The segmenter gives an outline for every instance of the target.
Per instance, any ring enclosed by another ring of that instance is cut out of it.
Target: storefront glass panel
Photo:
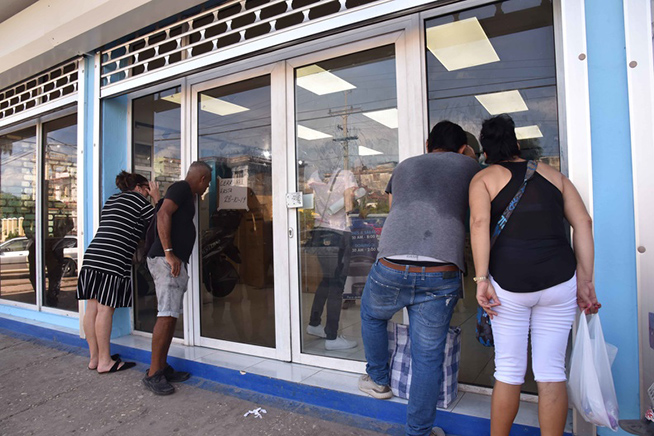
[[[44,182],[44,229],[45,237],[43,246],[44,250],[45,281],[43,305],[71,311],[79,310],[76,295],[78,264],[77,217],[77,114],[43,124]]]
[[[304,207],[298,211],[302,353],[337,357],[365,361],[362,341],[359,302],[367,275],[376,257],[378,239],[389,208],[386,186],[398,161],[398,121],[395,46],[389,45],[303,66],[295,69],[295,117],[298,190],[304,194]],[[395,318],[401,321],[401,312]]]
[[[132,103],[133,120],[132,129],[133,171],[159,183],[162,197],[172,183],[182,178],[181,165],[181,87],[176,87],[135,99]],[[157,306],[154,283],[145,263],[134,266],[134,306],[135,328],[137,330],[151,333],[156,322]],[[175,337],[183,337],[183,314],[181,314],[176,325]]]
[[[477,139],[484,119],[506,112],[514,119],[523,159],[538,159],[560,170],[561,166],[558,125],[553,18],[551,1],[509,1],[503,2],[429,20],[425,27],[429,122],[430,127],[442,120],[449,120],[458,124],[469,134],[469,143],[483,160]],[[455,311],[451,324],[462,326],[462,348],[459,382],[492,387],[494,367],[493,349],[484,347],[476,341],[475,332],[477,306],[472,278],[475,274],[468,239],[466,258],[468,269],[464,284],[466,292]],[[522,388],[528,392],[536,392],[536,387],[532,377],[527,377],[528,382]]]
[[[212,181],[199,206],[199,238],[201,291],[200,300],[200,331],[202,337],[273,348],[276,347],[274,286],[273,281],[272,210],[271,99],[271,78],[267,75],[202,91],[197,94],[197,141],[199,158],[212,167]]]
[[[25,303],[36,304],[37,275],[36,260],[36,194],[38,173],[37,164],[36,128],[32,127],[19,131],[0,136],[0,217],[2,221],[2,228],[0,250],[0,298]]]

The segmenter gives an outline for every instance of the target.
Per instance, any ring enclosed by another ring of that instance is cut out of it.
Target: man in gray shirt
[[[406,159],[396,167],[386,189],[392,207],[382,229],[378,257],[370,272],[364,290],[361,303],[362,333],[367,363],[366,374],[359,379],[359,389],[376,398],[391,399],[387,323],[398,310],[407,308],[410,322],[412,375],[407,412],[406,435],[412,436],[444,435],[441,429],[432,427],[435,419],[438,390],[442,377],[443,352],[450,321],[461,291],[461,273],[465,269],[464,260],[465,222],[468,205],[468,189],[470,181],[480,169],[461,126],[443,120],[432,129],[427,142],[427,154]]]

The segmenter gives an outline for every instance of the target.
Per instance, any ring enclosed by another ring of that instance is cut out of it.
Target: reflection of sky
[[[359,53],[319,63],[321,67],[356,87],[355,89],[327,94],[320,96],[296,85],[296,116],[298,124],[332,136],[331,138],[312,140],[298,139],[298,159],[326,170],[342,166],[344,151],[346,146],[351,168],[364,165],[369,167],[382,163],[398,161],[398,140],[397,129],[392,129],[365,116],[361,113],[397,107],[396,66],[393,47],[388,46],[372,50],[363,54]],[[363,146],[383,153],[379,155],[367,156],[358,156],[358,146]],[[347,112],[346,118],[342,112]]]
[[[74,165],[76,164],[77,156],[77,130],[76,125],[72,125],[63,128],[48,132],[46,142],[48,152],[56,153],[56,159],[61,160],[63,156],[66,156],[66,160]],[[47,158],[50,155],[46,155]]]
[[[154,154],[156,158],[163,157],[174,159],[181,159],[180,123],[180,111],[179,107],[175,109],[155,113],[155,126],[160,126],[165,128],[163,129],[155,130],[154,143]]]
[[[544,137],[538,140],[546,156],[559,156],[559,150],[553,29],[551,25],[497,36],[489,35],[491,42],[501,61],[454,71],[447,71],[431,52],[427,51],[429,113],[430,127],[442,120],[447,119],[459,124],[467,131],[478,137],[482,121],[491,116],[486,110],[474,97],[476,95],[518,89],[529,110],[510,114],[518,127],[532,125],[538,125]],[[510,12],[540,5],[540,0],[536,2],[506,2],[501,4],[502,10],[508,15],[494,18],[504,20],[509,28]],[[496,10],[496,5],[466,11],[465,17],[461,14],[460,19],[476,16],[480,19],[480,24],[484,27],[484,18],[492,17]],[[427,28],[452,21],[452,16],[427,21]],[[496,29],[500,23],[494,23]]]

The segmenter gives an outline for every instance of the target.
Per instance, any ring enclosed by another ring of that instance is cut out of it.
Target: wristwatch
[[[483,281],[488,280],[488,276],[476,276],[478,277],[473,277],[473,281],[476,283]]]

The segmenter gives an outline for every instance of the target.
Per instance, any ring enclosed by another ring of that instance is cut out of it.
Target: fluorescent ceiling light
[[[359,146],[358,149],[358,154],[361,156],[378,155],[383,153],[379,151],[363,146]]]
[[[532,138],[539,138],[544,136],[537,125],[527,126],[519,127],[515,128],[515,131],[517,139],[520,140]]]
[[[213,113],[221,116],[225,116],[250,110],[251,109],[245,107],[222,100],[203,94],[201,94],[200,110]]]
[[[398,113],[397,108],[388,109],[370,112],[364,112],[363,115],[383,125],[392,129],[398,128]]]
[[[450,71],[496,62],[500,60],[493,47],[476,17],[445,24],[427,29],[426,34],[428,50]]]
[[[164,100],[172,102],[172,103],[181,104],[181,93],[177,93],[164,97],[162,97],[161,100]]]
[[[511,90],[513,91],[508,91],[479,95],[475,96],[475,97],[491,115],[496,115],[504,113],[511,113],[529,110],[528,109],[518,90]]]
[[[330,138],[333,136],[298,124],[297,127],[297,134],[299,138],[307,140],[313,140]]]
[[[296,81],[297,85],[317,95],[323,95],[356,88],[357,87],[333,74],[314,64],[297,70],[297,77]]]

